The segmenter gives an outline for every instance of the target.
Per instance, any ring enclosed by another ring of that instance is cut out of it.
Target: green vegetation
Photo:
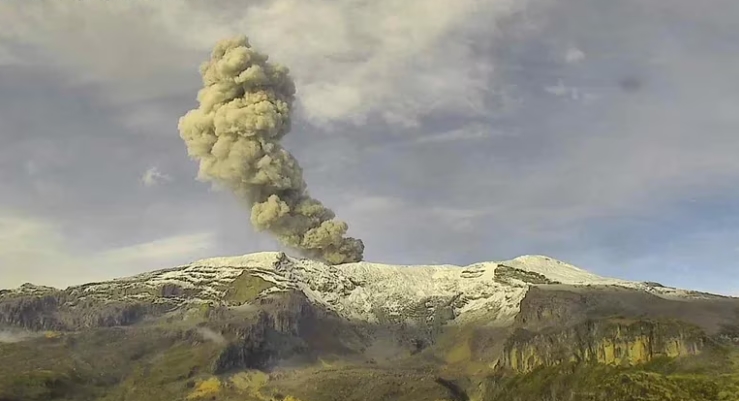
[[[340,368],[315,368],[302,370],[271,381],[266,387],[274,394],[281,392],[292,394],[305,401],[396,401],[447,400],[451,399],[448,389],[438,384],[432,374],[421,370],[407,369],[396,369],[377,367],[364,367],[360,366],[350,367],[345,366]]]
[[[568,362],[552,366],[542,366],[524,374],[495,369],[477,358],[479,336],[473,326],[460,328],[437,345],[442,360],[418,360],[413,364],[376,365],[351,363],[317,364],[296,370],[272,374],[251,370],[215,375],[212,367],[225,346],[203,338],[194,330],[151,325],[73,333],[62,333],[13,344],[0,344],[0,401],[139,401],[205,400],[228,401],[325,401],[442,400],[465,399],[450,394],[449,389],[438,384],[441,376],[462,384],[470,399],[477,401],[739,401],[739,348],[730,343],[712,342],[699,354],[681,358],[659,357],[638,366],[611,366],[590,362]]]
[[[273,287],[275,284],[265,280],[257,276],[244,272],[231,284],[225,295],[225,300],[239,304],[248,303],[253,301],[264,291]]]
[[[153,401],[178,399],[191,388],[198,379],[208,376],[211,363],[218,354],[218,347],[212,343],[199,343],[179,342],[163,352],[154,354],[134,367],[124,380],[104,397],[100,401],[146,400]]]
[[[105,392],[130,370],[131,366],[182,338],[182,333],[172,333],[161,330],[139,329],[135,331],[126,329],[103,329],[75,334],[67,334],[44,337],[13,344],[0,344],[0,400],[16,401],[55,400],[85,400],[94,399]]]
[[[680,358],[658,358],[648,364],[628,367],[588,363],[567,363],[555,366],[540,367],[529,373],[518,375],[509,375],[499,374],[489,378],[490,386],[482,399],[500,401],[549,401],[558,400],[589,401],[739,401],[739,372],[731,366],[738,350],[724,347],[716,347],[699,355]]]

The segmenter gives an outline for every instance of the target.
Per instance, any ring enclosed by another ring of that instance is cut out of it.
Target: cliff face
[[[531,287],[520,304],[520,310],[515,320],[516,325],[533,330],[556,326],[568,326],[583,322],[588,319],[599,319],[617,316],[635,319],[674,319],[695,325],[710,333],[716,333],[727,325],[734,324],[739,315],[739,299],[716,296],[697,297],[693,299],[686,299],[674,297],[664,297],[651,292],[613,286],[581,286],[552,285]]]
[[[644,321],[607,320],[603,321],[588,321],[561,331],[547,330],[540,332],[532,332],[520,328],[507,341],[500,366],[519,372],[528,372],[540,366],[552,366],[568,362],[587,362],[626,366],[646,363],[660,356],[672,357],[672,358],[698,354],[704,346],[703,334],[697,327],[679,322],[663,321]]]
[[[726,327],[730,326],[739,315],[739,304],[736,300],[723,298],[699,299],[688,302],[681,299],[666,299],[645,291],[604,286],[581,287],[553,285],[549,286],[532,287],[521,302],[520,311],[515,320],[513,333],[507,340],[498,365],[519,372],[527,372],[542,366],[550,366],[570,362],[590,362],[623,366],[643,364],[661,356],[676,357],[699,354],[703,348],[707,337],[718,335]]]
[[[212,373],[219,374],[247,369],[270,370],[281,361],[296,358],[304,362],[315,361],[320,355],[331,354],[351,356],[360,354],[364,346],[372,341],[371,331],[359,324],[343,321],[335,314],[311,303],[301,292],[290,292],[269,295],[255,300],[250,308],[215,308],[208,313],[208,320],[199,326],[218,333],[223,339],[224,346],[213,366]]]
[[[79,299],[74,296],[62,291],[57,291],[51,293],[30,295],[18,294],[0,299],[0,326],[16,327],[34,331],[48,330],[59,331],[70,331],[96,327],[104,327],[125,326],[137,323],[147,316],[159,315],[172,307],[165,303],[153,304],[149,302],[121,302],[113,300],[105,303]]]

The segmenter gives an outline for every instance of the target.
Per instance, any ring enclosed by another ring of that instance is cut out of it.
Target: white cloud
[[[565,86],[562,80],[559,80],[557,85],[544,87],[547,92],[557,96],[566,96],[570,94],[572,90],[571,88]]]
[[[176,121],[176,116],[166,112],[153,105],[144,103],[146,104],[133,106],[132,110],[122,112],[119,121],[132,132],[144,134],[165,135],[171,135],[170,130],[162,130],[162,127],[172,127],[171,132],[175,129],[173,121]]]
[[[62,229],[52,222],[37,218],[4,213],[0,217],[0,288],[14,287],[26,282],[60,287],[92,281],[113,278],[159,268],[166,268],[204,256],[215,247],[215,236],[211,233],[180,234],[147,242],[108,249],[88,250],[78,248],[62,234]]]
[[[473,231],[476,227],[476,220],[491,214],[493,209],[469,209],[442,207],[434,207],[429,210],[429,214],[439,221],[443,227],[459,232]]]
[[[344,194],[347,202],[346,209],[350,210],[355,213],[368,214],[379,214],[398,210],[405,206],[402,200],[397,198],[377,196],[348,196]]]
[[[579,49],[575,47],[570,47],[565,54],[565,60],[567,63],[574,64],[578,63],[584,60],[586,56],[584,52]]]
[[[165,260],[169,259],[175,256],[196,252],[204,249],[208,249],[214,247],[214,236],[210,233],[199,233],[197,234],[191,234],[177,235],[146,242],[123,247],[106,250],[98,253],[94,256],[102,261],[118,265],[134,265],[141,262]]]
[[[476,208],[459,208],[439,206],[418,206],[404,199],[384,196],[374,196],[356,193],[352,194],[344,194],[345,204],[341,209],[341,215],[351,217],[350,221],[353,225],[375,224],[385,227],[386,225],[407,224],[411,222],[436,222],[441,230],[449,230],[459,232],[469,231],[475,228],[475,220],[494,213],[496,207]],[[381,219],[376,218],[383,215]]]
[[[415,144],[445,143],[450,142],[487,139],[496,136],[511,136],[515,135],[514,133],[497,130],[488,125],[482,124],[470,124],[459,128],[444,132],[433,134],[423,135],[414,141]]]
[[[601,98],[602,96],[577,87],[565,85],[561,78],[556,85],[545,86],[544,89],[546,92],[558,97],[567,98],[573,101],[577,101],[584,105],[588,105]]]
[[[392,123],[413,124],[419,115],[436,110],[475,115],[485,111],[484,98],[491,90],[492,61],[470,49],[471,35],[482,35],[488,40],[495,40],[495,21],[522,7],[525,2],[465,0],[361,0],[347,1],[313,0],[231,1],[218,3],[193,1],[165,1],[41,0],[30,3],[24,0],[7,0],[0,4],[0,37],[41,50],[41,61],[55,67],[64,67],[73,81],[102,83],[113,89],[107,96],[112,101],[138,99],[170,93],[182,93],[183,87],[196,86],[196,69],[218,39],[236,34],[247,34],[257,48],[290,67],[297,81],[300,101],[309,119],[316,124],[339,121],[360,123],[375,112]]]
[[[434,145],[445,146],[453,142],[480,141],[480,142],[489,141],[495,138],[514,137],[519,135],[518,130],[514,128],[505,130],[494,127],[492,124],[478,123],[468,123],[457,128],[443,131],[435,131],[428,128],[421,131],[407,140],[397,140],[386,143],[382,143],[365,147],[363,151],[367,154],[371,152],[385,151],[389,148],[393,148],[419,146],[430,146]]]
[[[153,166],[147,169],[141,178],[142,183],[147,187],[152,187],[161,184],[161,183],[171,181],[172,177],[160,171],[157,166]]]

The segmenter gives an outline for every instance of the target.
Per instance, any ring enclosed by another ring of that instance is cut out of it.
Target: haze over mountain
[[[364,239],[367,260],[407,264],[452,263],[459,265],[526,254],[545,254],[583,266],[602,275],[730,294],[739,289],[737,267],[739,146],[738,126],[739,3],[732,0],[629,0],[609,2],[574,0],[430,0],[343,2],[321,0],[201,1],[3,0],[0,9],[0,284],[10,288],[26,282],[62,286],[129,275],[200,258],[281,249],[271,238],[253,233],[240,205],[228,193],[214,193],[193,179],[197,166],[188,159],[177,131],[178,118],[196,106],[194,95],[201,86],[197,68],[220,39],[244,34],[275,62],[289,66],[297,87],[292,130],[283,145],[299,159],[312,194],[351,225],[349,235]]]

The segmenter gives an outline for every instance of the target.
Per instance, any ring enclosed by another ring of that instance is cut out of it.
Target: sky
[[[302,165],[310,192],[350,224],[349,234],[365,241],[365,260],[398,264],[471,263],[534,254],[548,255],[602,275],[739,296],[739,39],[739,2],[732,0],[632,0],[610,1],[560,0],[132,0],[0,0],[0,289],[28,282],[63,287],[183,264],[200,258],[282,250],[275,240],[251,229],[248,212],[229,194],[196,180],[197,163],[190,159],[177,129],[178,118],[197,105],[195,97],[202,84],[198,69],[217,41],[244,33],[257,50],[289,68],[298,88],[292,130],[282,142]]]

